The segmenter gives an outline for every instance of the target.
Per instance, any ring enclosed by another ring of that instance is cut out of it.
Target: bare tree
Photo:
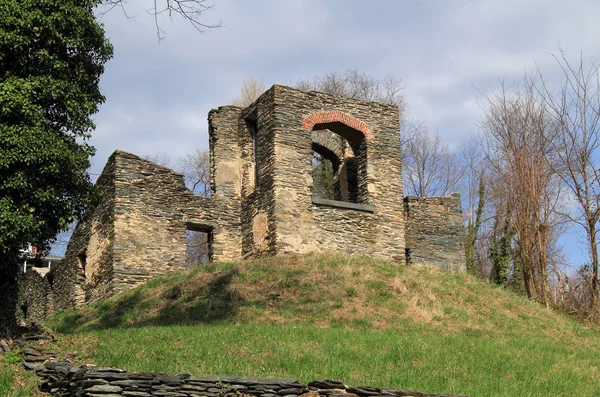
[[[458,190],[459,184],[464,172],[464,168],[457,154],[451,151],[449,147],[442,139],[438,133],[431,133],[425,125],[421,124],[416,127],[413,137],[405,143],[402,151],[405,194],[423,197],[436,196],[443,196]]]
[[[222,21],[215,23],[208,23],[204,21],[203,15],[214,7],[214,2],[205,0],[147,0],[150,7],[146,10],[154,19],[156,29],[156,33],[159,41],[165,38],[164,32],[160,26],[159,17],[165,15],[171,18],[178,16],[190,24],[199,32],[203,32],[208,29],[218,28],[222,26]],[[103,0],[102,2],[107,8],[101,12],[102,15],[117,7],[121,8],[124,14],[129,17],[126,6],[127,0]]]
[[[371,77],[354,69],[349,69],[343,74],[333,73],[323,76],[316,77],[311,80],[301,80],[296,84],[296,88],[307,90],[312,90],[345,97],[394,105],[399,107],[401,118],[405,109],[404,93],[401,81],[390,75],[382,80]]]
[[[538,66],[538,76],[540,83],[537,87],[542,98],[558,128],[558,135],[546,138],[557,154],[558,161],[552,166],[564,183],[576,203],[576,210],[568,214],[569,218],[585,230],[590,258],[591,307],[597,310],[599,289],[598,282],[598,269],[597,226],[600,219],[600,173],[598,161],[600,142],[600,77],[598,62],[585,63],[582,56],[575,64],[568,60],[564,51],[559,47],[560,54],[555,58],[562,71],[563,83],[559,90],[552,90]]]
[[[199,195],[206,196],[210,195],[210,161],[208,149],[200,149],[195,152],[184,156],[180,160],[178,170],[184,175],[184,179],[187,187],[191,189],[195,193]]]
[[[506,217],[510,222],[511,228],[505,227],[503,235],[515,234],[515,267],[521,270],[527,296],[548,304],[548,293],[547,289],[549,257],[560,218],[558,216],[558,207],[560,203],[560,184],[551,166],[556,156],[550,141],[557,130],[546,109],[535,96],[535,80],[525,79],[521,85],[516,85],[511,93],[503,84],[500,92],[487,99],[488,107],[481,124],[484,135],[483,145],[487,160],[496,182],[497,211],[506,206]]]
[[[264,80],[251,77],[244,81],[241,87],[239,96],[233,99],[232,104],[236,106],[245,107],[250,105],[267,89]]]

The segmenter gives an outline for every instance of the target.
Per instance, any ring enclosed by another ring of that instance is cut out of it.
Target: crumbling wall
[[[116,157],[114,226],[115,234],[113,249],[113,293],[119,292],[174,270],[186,268],[186,231],[191,224],[197,227],[215,228],[214,233],[219,233],[214,213],[223,209],[212,197],[201,197],[194,194],[185,186],[182,175],[171,170],[129,153],[118,151],[113,155]]]
[[[464,246],[465,231],[462,219],[461,203],[459,194],[455,193],[448,196],[427,198],[408,196],[404,199],[404,207],[406,214],[406,247],[409,252],[408,262],[414,264],[432,265],[446,269],[461,271],[466,271],[466,266]]]
[[[97,202],[77,225],[72,234],[64,258],[54,269],[54,281],[52,286],[54,293],[54,304],[57,310],[67,310],[82,306],[86,303],[106,298],[112,294],[112,244],[114,240],[114,212],[115,192],[114,185],[116,161],[116,156],[112,155],[109,159],[96,183]]]
[[[273,89],[273,104],[270,115],[274,132],[274,178],[273,186],[275,207],[273,218],[277,234],[275,245],[277,252],[342,251],[382,257],[403,262],[405,257],[404,242],[404,215],[401,204],[402,188],[400,152],[399,116],[397,107],[333,96],[316,92],[309,92],[276,85]],[[328,129],[349,138],[358,163],[358,205],[351,205],[313,200],[311,171],[312,167],[312,130]]]
[[[274,87],[260,96],[251,106],[244,110],[240,116],[238,136],[241,153],[242,181],[241,213],[242,241],[243,256],[247,257],[276,252],[276,227],[274,213],[275,206],[274,177],[275,172],[274,129],[274,121],[272,114]]]

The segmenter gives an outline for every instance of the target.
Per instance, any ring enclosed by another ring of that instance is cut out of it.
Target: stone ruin
[[[49,275],[29,274],[29,290],[45,293],[25,294],[31,320],[38,320],[53,311],[69,309],[102,299],[174,270],[186,268],[186,234],[190,229],[208,234],[208,260],[229,261],[269,254],[339,251],[384,258],[400,263],[426,264],[461,271],[465,271],[464,232],[461,216],[460,198],[457,194],[436,198],[403,197],[398,107],[274,85],[249,107],[225,106],[209,111],[210,197],[195,194],[185,186],[182,175],[129,153],[115,150],[96,183],[101,193],[101,201],[75,229],[63,261]],[[331,162],[335,189],[333,200],[316,197],[313,193],[313,152]],[[45,302],[33,297],[47,295]]]

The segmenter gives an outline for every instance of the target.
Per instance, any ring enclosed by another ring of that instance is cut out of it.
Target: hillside
[[[51,323],[61,336],[61,343],[100,365],[125,367],[130,370],[148,370],[179,373],[295,377],[305,381],[323,378],[339,379],[349,384],[410,388],[432,392],[452,392],[473,395],[599,395],[600,385],[590,380],[600,377],[600,337],[597,329],[589,329],[560,314],[470,276],[426,268],[406,267],[362,257],[309,255],[305,256],[278,256],[231,264],[216,264],[159,279],[112,299],[81,310],[58,315]]]

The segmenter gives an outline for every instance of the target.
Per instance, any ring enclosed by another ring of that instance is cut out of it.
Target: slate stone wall
[[[242,252],[241,207],[240,199],[242,190],[242,173],[241,154],[238,136],[238,132],[241,108],[232,106],[225,106],[209,112],[209,145],[211,170],[211,190],[213,201],[217,200],[223,211],[218,214],[219,224],[226,226],[220,229],[219,236],[214,237],[212,242],[213,256],[219,260],[229,260],[241,258]]]
[[[210,259],[223,260],[241,257],[241,238],[234,240],[231,236],[240,235],[240,208],[239,201],[196,196],[185,186],[182,175],[127,152],[116,151],[111,156],[96,184],[101,195],[99,202],[77,226],[73,233],[63,260],[54,270],[54,281],[45,306],[51,305],[58,310],[69,310],[113,295],[171,271],[185,269],[186,257],[186,229],[205,230],[214,241]],[[33,277],[25,296],[36,302],[41,293],[37,278]]]
[[[28,323],[40,323],[49,316],[53,315],[55,311],[54,306],[54,299],[52,287],[53,275],[47,276],[50,270],[46,268],[37,268],[33,267],[28,270],[25,276],[25,287],[23,303],[26,309],[25,318]]]
[[[466,271],[466,266],[464,246],[465,232],[461,214],[461,203],[459,194],[455,193],[448,196],[427,198],[408,196],[404,199],[404,207],[407,215],[406,240],[406,246],[410,253],[409,264],[417,264],[432,265],[446,269],[461,271]]]
[[[167,396],[174,397],[191,397],[195,396],[214,397],[252,396],[259,397],[334,397],[374,397],[378,396],[395,397],[462,397],[455,394],[428,394],[410,390],[362,386],[356,387],[347,386],[341,382],[328,380],[314,381],[304,384],[294,379],[284,378],[258,378],[238,376],[219,376],[197,377],[184,374],[172,375],[151,372],[133,373],[117,368],[76,367],[64,362],[48,362],[37,368],[36,372],[41,379],[40,384],[41,390],[65,397],[77,396],[98,397],[135,397]],[[29,353],[35,353],[34,349],[29,349]]]
[[[404,213],[401,205],[402,187],[400,152],[399,116],[397,107],[333,96],[320,93],[303,91],[277,85],[273,87],[274,102],[271,116],[274,132],[274,190],[275,202],[274,221],[277,232],[275,247],[277,252],[341,251],[382,257],[403,262],[405,257],[404,236]],[[327,129],[345,137],[349,142],[358,162],[358,202],[372,206],[373,212],[356,211],[351,209],[313,204],[311,168],[313,130]],[[356,128],[368,129],[372,134],[366,134]]]
[[[106,298],[112,294],[112,264],[113,260],[112,249],[114,238],[115,171],[116,167],[116,157],[114,153],[109,159],[102,173],[96,183],[98,198],[98,202],[93,211],[89,211],[85,218],[79,222],[72,234],[63,260],[53,269],[54,275],[54,281],[52,285],[55,310],[67,310],[82,306],[86,303]]]
[[[263,254],[276,252],[276,224],[274,216],[275,202],[274,180],[276,173],[280,171],[275,168],[275,152],[274,141],[275,133],[272,114],[274,89],[273,87],[261,96],[241,114],[239,133],[239,143],[241,147],[244,171],[242,181],[243,186],[241,199],[242,213],[241,217],[243,236],[243,256],[247,258]]]

